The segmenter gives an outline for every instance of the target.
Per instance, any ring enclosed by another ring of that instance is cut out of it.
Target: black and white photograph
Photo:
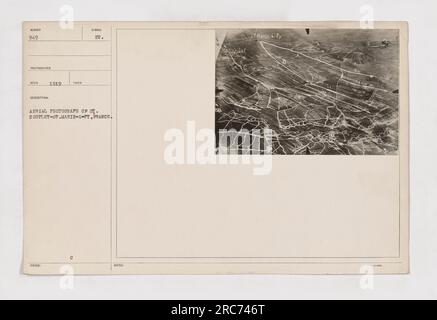
[[[273,155],[393,155],[398,153],[399,87],[399,30],[305,29],[266,29],[228,30],[217,32],[216,93],[216,130],[241,130],[268,129],[273,130]]]

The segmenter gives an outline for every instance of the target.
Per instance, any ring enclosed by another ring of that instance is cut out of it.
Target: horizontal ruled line
[[[112,40],[28,40],[28,42],[109,42]]]
[[[46,55],[29,55],[29,57],[111,57],[111,55],[57,55],[50,54]]]
[[[40,69],[30,69],[29,72],[110,72],[113,70],[83,70],[85,69],[77,70],[58,70],[44,69],[38,70]]]
[[[109,87],[112,85],[93,85],[89,84],[91,85],[63,85],[59,86],[43,85],[26,85],[29,87],[50,87],[54,88],[69,87]]]

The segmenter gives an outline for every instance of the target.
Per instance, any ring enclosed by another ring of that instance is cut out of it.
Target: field
[[[394,30],[287,29],[275,30],[236,30],[218,31],[217,38],[216,83],[216,130],[240,130],[273,129],[273,155],[375,155],[398,154],[399,82],[399,45],[398,32]]]

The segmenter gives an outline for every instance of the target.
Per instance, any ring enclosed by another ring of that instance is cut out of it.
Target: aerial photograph
[[[248,132],[257,132],[268,129],[272,131],[272,154],[277,155],[397,155],[399,136],[399,30],[376,29],[246,29],[242,30],[217,30],[216,35],[216,92],[215,121],[217,138],[221,131],[232,130]]]

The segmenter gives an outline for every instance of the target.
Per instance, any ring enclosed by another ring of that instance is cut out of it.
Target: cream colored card
[[[185,22],[76,22],[72,25],[53,22],[27,22],[23,24],[24,46],[23,77],[25,212],[24,273],[29,274],[59,274],[67,270],[79,274],[355,274],[363,273],[396,274],[409,272],[409,121],[408,80],[408,27],[406,23],[378,22],[370,30],[355,22]]]

